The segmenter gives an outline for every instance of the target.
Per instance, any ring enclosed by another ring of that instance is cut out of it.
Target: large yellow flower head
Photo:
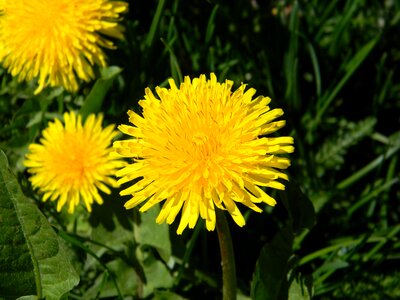
[[[57,119],[49,123],[48,127],[44,130],[39,144],[31,144],[24,164],[32,175],[30,179],[34,188],[38,189],[43,195],[43,201],[49,200],[54,201],[58,200],[57,211],[61,210],[63,206],[67,204],[69,213],[74,212],[76,206],[82,201],[89,212],[94,201],[99,204],[103,203],[99,190],[107,194],[111,192],[108,186],[118,187],[116,180],[112,177],[118,169],[122,167],[123,162],[112,155],[112,139],[119,133],[114,130],[115,126],[111,125],[103,129],[101,124],[103,117],[91,114],[83,125],[80,115],[71,112],[63,114],[65,125]]]
[[[156,87],[158,98],[147,87],[144,99],[138,103],[143,109],[143,118],[132,111],[128,111],[129,120],[134,126],[120,125],[118,129],[134,138],[114,142],[114,147],[121,156],[131,158],[133,162],[117,172],[120,184],[138,179],[136,183],[122,191],[120,195],[132,195],[131,199],[124,204],[127,209],[146,201],[139,211],[144,212],[159,202],[166,200],[155,222],[160,223],[167,221],[168,225],[174,221],[178,213],[182,209],[181,220],[177,231],[179,235],[188,226],[193,229],[199,216],[204,219],[208,230],[214,230],[216,221],[215,209],[227,210],[238,225],[243,226],[245,221],[236,203],[240,203],[258,212],[263,211],[255,204],[263,202],[273,206],[277,202],[259,187],[285,189],[279,179],[288,179],[287,175],[278,170],[287,168],[290,164],[289,159],[278,155],[284,153],[290,153],[294,150],[292,137],[273,137],[267,136],[285,125],[285,121],[273,121],[284,113],[281,109],[271,109],[267,106],[272,99],[261,96],[254,99],[255,90],[251,88],[245,91],[246,85],[242,84],[235,92],[230,91],[234,82],[227,80],[223,83],[218,83],[215,75],[211,74],[209,81],[204,75],[191,81],[187,76],[178,89],[173,79],[169,80],[170,89]]]
[[[45,86],[63,86],[70,91],[76,91],[78,87],[78,78],[86,82],[94,78],[93,65],[106,66],[106,57],[101,47],[114,48],[113,43],[104,36],[122,38],[121,28],[117,23],[121,14],[127,10],[128,4],[120,1],[98,0],[0,0],[0,60],[13,76],[17,76],[21,80],[30,80],[38,77],[38,87],[34,93],[38,94]]]

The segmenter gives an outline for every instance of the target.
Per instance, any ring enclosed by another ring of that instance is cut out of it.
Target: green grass
[[[175,235],[176,225],[154,225],[155,212],[142,216],[135,210],[125,211],[117,192],[107,198],[105,205],[94,207],[91,216],[83,212],[75,217],[56,213],[51,204],[42,202],[29,186],[25,170],[21,163],[29,143],[36,141],[48,121],[68,110],[80,110],[84,115],[102,111],[106,123],[126,123],[126,109],[139,110],[137,102],[143,98],[145,87],[166,86],[169,77],[181,82],[185,75],[195,76],[215,72],[219,80],[232,79],[238,85],[243,82],[256,89],[258,94],[273,98],[272,106],[284,108],[287,125],[281,132],[294,136],[296,151],[291,157],[290,182],[285,193],[277,193],[278,205],[272,209],[266,207],[264,214],[245,213],[247,224],[242,230],[230,221],[236,256],[238,285],[242,298],[251,297],[258,299],[400,299],[400,249],[399,232],[400,212],[399,165],[400,135],[400,45],[399,41],[400,5],[395,1],[352,0],[342,1],[235,1],[234,5],[224,1],[162,1],[132,4],[124,22],[126,39],[118,43],[118,49],[108,51],[110,67],[102,71],[97,81],[83,85],[77,94],[69,94],[58,88],[47,90],[33,97],[34,83],[19,83],[0,68],[0,147],[8,157],[9,164],[25,194],[33,199],[63,240],[73,264],[80,277],[80,283],[69,292],[70,299],[182,299],[217,299],[221,297],[221,274],[216,233],[208,233],[200,221],[195,230],[186,230],[182,236]]]

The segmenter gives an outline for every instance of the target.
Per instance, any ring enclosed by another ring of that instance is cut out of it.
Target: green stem
[[[234,254],[231,236],[226,218],[224,213],[225,212],[219,209],[216,209],[216,224],[219,242],[220,245],[221,261],[223,277],[223,300],[236,300],[236,275]]]

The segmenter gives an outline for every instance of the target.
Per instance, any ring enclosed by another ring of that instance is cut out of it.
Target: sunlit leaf
[[[4,153],[0,151],[0,232],[0,297],[17,297],[27,295],[35,295],[49,299],[60,299],[62,295],[69,291],[78,283],[79,279],[71,263],[66,250],[44,216],[32,202],[23,195],[16,179],[9,169],[7,159]]]

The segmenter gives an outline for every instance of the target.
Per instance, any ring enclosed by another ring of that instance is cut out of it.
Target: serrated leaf
[[[79,278],[70,261],[66,250],[46,219],[36,206],[27,198],[23,194],[16,179],[10,170],[5,154],[0,149],[0,232],[0,297],[17,297],[33,295],[50,300],[55,299],[60,299],[62,295],[69,291],[79,282]]]
[[[317,173],[320,177],[329,169],[337,169],[345,162],[344,157],[347,151],[347,149],[356,144],[363,138],[371,134],[376,123],[376,118],[370,117],[356,123],[345,121],[347,120],[342,120],[338,123],[339,127],[336,134],[325,141],[315,156],[315,160],[317,164]]]

